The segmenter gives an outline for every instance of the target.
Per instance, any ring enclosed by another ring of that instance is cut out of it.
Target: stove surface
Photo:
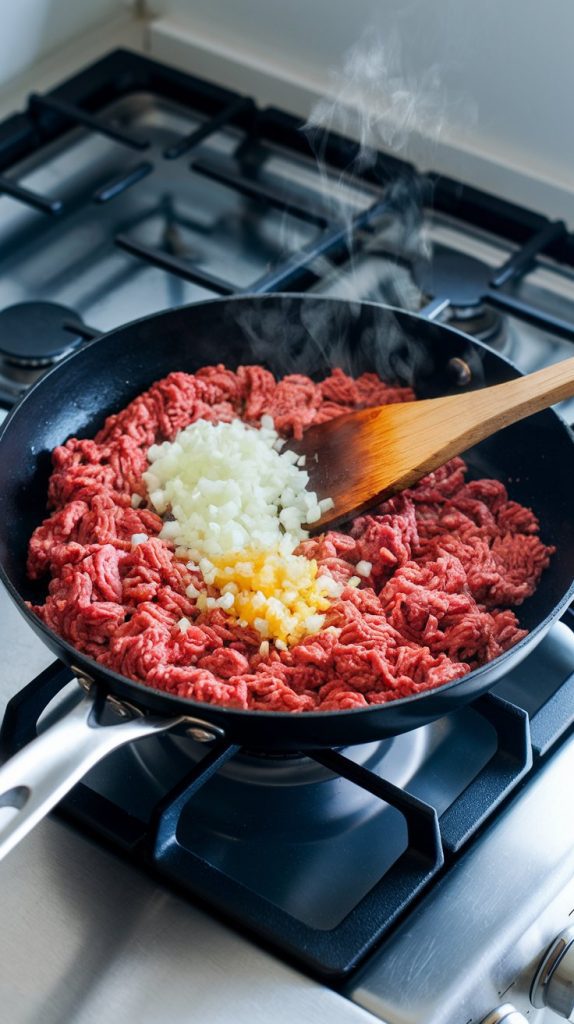
[[[300,1019],[321,1024],[327,1019],[342,1024],[373,1024],[376,1018],[340,995],[300,974],[211,917],[57,820],[42,823],[16,854],[9,856],[0,867],[0,903],[3,922],[10,922],[10,934],[5,930],[1,941],[0,990],[2,994],[2,1019],[13,1024],[65,1024],[93,1024],[97,1021],[154,1024],[168,1019],[175,1024],[186,1024],[195,1019],[217,1024],[268,1024],[269,1019],[285,1024]]]

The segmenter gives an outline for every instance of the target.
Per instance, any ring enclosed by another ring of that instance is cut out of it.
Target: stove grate
[[[508,313],[530,324],[543,330],[550,331],[552,334],[574,342],[574,323],[545,310],[541,310],[522,300],[500,290],[489,290],[485,296],[489,303],[503,312]]]
[[[74,104],[58,98],[53,95],[45,96],[33,93],[29,97],[28,106],[32,119],[40,124],[41,129],[48,115],[56,115],[69,124],[85,127],[92,131],[105,136],[115,142],[133,149],[142,151],[148,149],[150,145],[149,140],[141,138],[119,129],[113,127],[102,120],[98,116],[91,114]]]
[[[274,268],[253,283],[245,292],[251,294],[260,294],[285,288],[302,287],[306,286],[309,275],[314,276],[314,266],[325,257],[335,260],[344,252],[348,253],[351,239],[359,232],[373,227],[384,215],[392,210],[392,201],[389,197],[376,201],[370,206],[353,217],[349,224],[336,224],[320,234],[318,238],[300,250],[280,265]],[[316,276],[320,276],[319,268]]]
[[[238,97],[207,122],[164,150],[163,155],[166,159],[176,159],[188,153],[202,143],[211,135],[225,127],[232,125],[237,121],[238,115],[249,114],[254,116],[256,108],[253,100],[247,97]]]
[[[231,295],[237,290],[232,284],[202,269],[188,261],[162,251],[131,238],[124,234],[115,236],[114,242],[117,247],[139,258],[152,265],[175,274],[182,279],[195,283],[219,295]]]
[[[320,236],[294,255],[288,256],[248,287],[256,293],[281,288],[305,287],[313,278],[313,264],[324,255],[334,258],[350,248],[370,217],[343,218],[323,200],[316,202],[311,195],[286,189],[284,183],[272,183],[258,173],[263,155],[253,163],[252,150],[271,144],[309,159],[315,155],[325,169],[347,173],[352,169],[354,178],[378,189],[373,209],[400,203],[400,191],[418,194],[423,210],[441,212],[518,245],[518,250],[493,271],[472,301],[485,302],[528,323],[574,341],[574,322],[536,307],[507,289],[524,278],[542,254],[574,267],[574,237],[561,221],[555,221],[434,173],[421,174],[410,164],[388,154],[377,153],[369,167],[361,166],[359,144],[334,134],[303,133],[301,121],[274,108],[259,110],[252,99],[119,49],[46,95],[31,94],[27,114],[10,117],[0,127],[0,168],[8,168],[18,159],[37,152],[45,143],[65,135],[72,124],[102,134],[125,146],[141,151],[150,147],[149,139],[106,122],[97,112],[109,102],[139,88],[186,104],[206,121],[163,149],[161,156],[169,161],[184,156],[222,128],[233,126],[246,134],[237,160],[203,154],[192,161],[192,170],[271,208],[279,209],[318,226]],[[177,258],[120,234],[113,241],[136,258],[221,295],[236,293],[239,288]],[[109,202],[154,173],[153,161],[143,161],[102,185],[91,198],[99,203]],[[65,214],[62,200],[38,194],[5,176],[0,177],[0,191],[49,215]],[[437,289],[422,312],[437,317],[456,304],[456,296]]]
[[[337,926],[327,930],[314,927],[296,918],[280,907],[220,871],[186,847],[179,837],[179,821],[187,805],[197,791],[221,765],[238,753],[238,747],[223,743],[209,753],[180,785],[163,800],[155,821],[153,856],[160,872],[227,914],[325,979],[340,978],[356,965],[439,870],[444,861],[436,810],[423,802],[333,750],[310,752],[309,756],[339,777],[349,780],[400,812],[406,821],[408,836],[407,848],[377,884]]]
[[[533,234],[530,239],[497,270],[491,278],[490,282],[491,288],[498,288],[525,274],[535,265],[536,257],[546,251],[556,240],[564,238],[567,233],[566,224],[561,220],[548,222],[543,228]]]
[[[4,194],[25,204],[39,211],[53,216],[61,214],[64,208],[64,204],[60,199],[47,197],[25,187],[10,179],[5,176],[0,176],[0,193]]]
[[[288,194],[283,185],[279,187],[259,179],[256,175],[250,176],[245,175],[236,161],[211,156],[207,157],[199,157],[190,165],[193,170],[218,183],[234,189],[246,197],[302,219],[323,228],[327,227],[332,217],[327,209],[322,209],[320,204],[312,197],[308,198]]]
[[[148,161],[144,161],[131,168],[126,172],[113,178],[98,189],[93,196],[94,201],[98,203],[106,203],[120,195],[152,173],[154,169],[154,165]]]

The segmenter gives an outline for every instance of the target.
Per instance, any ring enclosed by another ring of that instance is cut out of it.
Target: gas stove
[[[0,867],[0,900],[11,937],[0,974],[11,1021],[90,1021],[95,1012],[107,1019],[161,1019],[146,940],[169,980],[169,1019],[186,1021],[189,999],[206,1020],[256,1020],[253,1000],[280,1021],[298,1015],[393,1024],[467,1024],[554,1020],[544,1004],[568,1008],[569,934],[531,988],[545,950],[574,917],[574,806],[569,790],[574,764],[574,615],[569,611],[527,660],[476,703],[420,730],[381,743],[282,759],[170,737],[146,739],[111,756],[71,792],[51,819]],[[319,167],[299,121],[277,108],[259,109],[252,100],[126,51],[116,51],[45,95],[31,95],[27,110],[0,123],[0,401],[7,410],[45,370],[92,337],[142,315],[216,295],[294,291],[386,302],[433,316],[475,335],[528,372],[570,355],[574,338],[574,239],[564,225],[383,154],[363,169],[356,143],[333,134],[322,139]],[[2,730],[4,754],[20,747],[76,696],[64,666],[54,663],[1,591],[0,647],[11,659],[0,685],[8,706]],[[34,963],[33,993],[20,979],[24,964]],[[130,964],[141,988],[139,997],[129,986]],[[559,410],[571,422],[573,401]]]

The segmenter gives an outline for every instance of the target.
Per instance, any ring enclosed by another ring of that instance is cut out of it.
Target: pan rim
[[[104,686],[109,681],[134,691],[135,695],[153,693],[155,698],[166,702],[166,707],[182,705],[206,713],[213,711],[244,718],[268,720],[271,715],[274,721],[325,720],[339,720],[343,716],[364,714],[368,712],[383,712],[386,707],[394,708],[415,705],[420,699],[448,692],[458,685],[471,679],[477,680],[496,664],[532,645],[533,638],[545,633],[574,598],[574,581],[548,614],[515,645],[493,660],[445,684],[380,704],[371,704],[363,707],[340,710],[285,712],[268,710],[236,708],[175,695],[122,675],[102,665],[70,644],[51,629],[30,609],[0,562],[0,579],[21,613],[35,631],[43,634],[51,641],[45,645],[51,650],[55,646],[65,650],[71,663],[78,660],[95,671],[97,685]],[[0,427],[0,446],[5,433],[13,419],[20,415],[30,397],[47,385],[53,375],[69,362],[79,358],[96,344],[138,324],[204,306],[280,299],[286,301],[299,300],[348,306],[350,301],[334,296],[309,295],[304,293],[268,292],[211,298],[175,307],[130,321],[94,339],[68,355],[38,379],[13,407]],[[512,360],[495,352],[484,343],[449,325],[434,322],[418,313],[387,304],[368,301],[357,301],[354,305],[381,310],[427,324],[431,323],[496,358],[511,368],[519,377],[524,375]],[[553,408],[549,408],[539,415],[552,414],[570,442],[574,446],[574,438],[566,423]],[[103,672],[106,681],[97,678]]]

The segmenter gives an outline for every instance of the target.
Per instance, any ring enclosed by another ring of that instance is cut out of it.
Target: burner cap
[[[505,318],[500,312],[493,307],[486,304],[469,307],[449,307],[444,322],[453,327],[482,341],[487,343],[498,351],[508,354],[511,343]]]
[[[425,294],[431,298],[438,297],[448,298],[453,306],[459,308],[480,306],[487,290],[492,272],[492,268],[471,256],[449,250],[438,250],[429,261],[417,261],[413,267],[413,274],[417,284]]]
[[[72,324],[82,325],[81,319],[74,311],[55,303],[37,301],[17,304],[0,311],[0,356],[13,365],[25,367],[47,367],[58,361],[82,341],[82,336],[73,329]]]

